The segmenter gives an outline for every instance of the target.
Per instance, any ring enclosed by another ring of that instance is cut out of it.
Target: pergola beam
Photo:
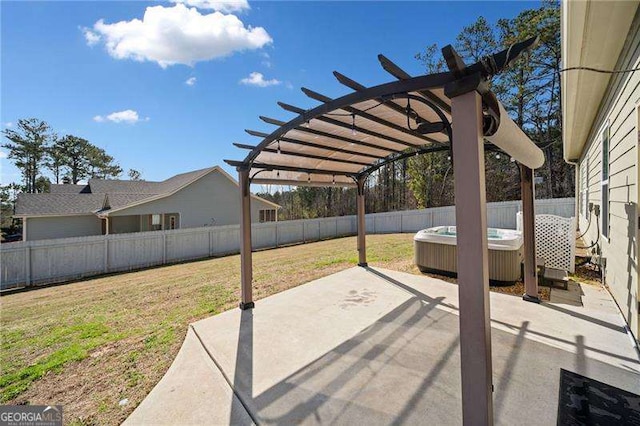
[[[412,77],[397,65],[389,59],[383,55],[379,53],[378,59],[383,69],[393,76],[399,80],[403,81],[412,78]],[[451,115],[451,107],[447,103],[431,92],[427,90],[419,90],[418,92],[423,96],[428,99],[435,104],[440,108]]]
[[[361,173],[360,175],[369,175],[385,165],[393,162],[419,155],[437,152],[449,151],[449,147],[443,146],[429,146],[412,151],[408,151],[400,154],[394,157],[390,156],[379,162]]]
[[[356,151],[346,149],[342,148],[337,148],[333,147],[300,140],[287,137],[282,137],[278,139],[282,142],[285,142],[319,149],[332,151],[339,152],[347,154],[377,159],[383,159],[387,157],[368,153],[363,153]],[[269,135],[267,133],[250,130],[246,130],[244,131],[253,136],[264,138]],[[256,149],[255,145],[254,147],[250,149]]]

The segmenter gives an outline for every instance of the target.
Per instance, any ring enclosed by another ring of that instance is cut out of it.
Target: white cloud
[[[92,119],[97,122],[101,122],[110,121],[116,123],[121,123],[134,124],[140,121],[147,121],[150,119],[148,117],[144,118],[145,119],[140,118],[138,112],[134,110],[129,109],[121,111],[117,112],[114,112],[105,116],[97,115]]]
[[[0,159],[4,159],[7,158],[8,155],[5,151],[1,151],[0,149]]]
[[[98,40],[104,44],[108,53],[116,59],[131,59],[142,62],[147,61],[156,62],[163,68],[177,64],[192,65],[200,61],[205,61],[230,55],[235,52],[250,49],[258,49],[272,42],[272,38],[264,28],[247,26],[234,15],[227,15],[217,12],[202,14],[195,8],[189,8],[183,4],[179,3],[172,7],[156,6],[147,7],[142,20],[136,19],[108,24],[101,19],[95,23],[92,29],[84,31],[88,43]]]
[[[269,53],[265,52],[261,52],[261,56],[263,57],[262,64],[264,66],[271,69],[272,65],[271,59]]]
[[[97,44],[101,41],[101,36],[90,29],[85,27],[81,27],[81,31],[82,31],[88,46],[93,46]]]
[[[184,3],[184,4],[202,9],[208,9],[225,13],[236,12],[251,9],[247,0],[222,0],[218,1],[212,0],[170,0],[175,3]]]
[[[197,80],[197,78],[195,77],[189,77],[185,82],[186,85],[190,86],[194,86],[196,84]]]
[[[278,85],[282,82],[276,79],[265,80],[263,74],[258,72],[252,72],[249,76],[240,80],[240,84],[249,85],[260,87],[265,87]]]
[[[4,125],[5,128],[12,128],[14,124],[13,122],[5,122]]]

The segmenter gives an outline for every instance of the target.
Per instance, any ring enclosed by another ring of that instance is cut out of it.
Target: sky
[[[58,135],[77,135],[106,150],[125,169],[139,169],[144,180],[162,180],[179,173],[220,164],[235,177],[237,171],[223,163],[224,159],[242,160],[247,153],[232,146],[233,142],[256,145],[260,140],[243,132],[248,129],[270,132],[275,128],[257,119],[260,114],[286,121],[295,117],[277,106],[277,100],[308,109],[318,104],[298,90],[303,86],[334,98],[350,92],[336,81],[331,72],[336,70],[367,86],[393,80],[377,63],[377,55],[381,52],[414,76],[424,71],[414,56],[433,42],[441,47],[453,42],[461,29],[483,15],[491,23],[501,18],[512,18],[522,10],[539,6],[538,2],[511,1],[507,2],[378,2],[258,1],[174,0],[165,2],[77,1],[2,1],[0,5],[1,42],[0,119],[1,128],[14,128],[18,119],[33,117],[46,121]],[[20,181],[20,173],[0,150],[0,183]]]

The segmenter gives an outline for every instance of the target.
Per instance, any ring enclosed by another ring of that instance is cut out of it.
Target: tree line
[[[106,179],[119,177],[123,171],[114,158],[103,149],[78,136],[68,134],[60,137],[54,132],[49,124],[39,119],[33,118],[17,120],[16,129],[5,129],[1,132],[8,141],[0,146],[7,150],[7,156],[21,172],[22,183],[11,183],[11,190],[29,193],[48,192],[50,184],[70,183],[75,184],[90,178],[97,178]],[[140,179],[140,173],[135,170],[129,170],[129,177]],[[51,175],[46,175],[47,170]]]
[[[541,182],[536,185],[536,198],[570,197],[574,195],[574,168],[562,160],[562,129],[560,95],[560,10],[558,1],[546,1],[538,8],[525,10],[512,19],[500,19],[492,25],[483,16],[462,29],[452,45],[469,65],[485,56],[510,47],[513,43],[538,35],[541,41],[536,48],[525,54],[505,72],[495,77],[491,83],[492,89],[516,122],[544,152],[546,161],[544,167],[534,172]],[[449,152],[435,152],[416,156],[383,166],[368,178],[365,194],[367,212],[375,212],[454,205],[454,180],[451,160]],[[284,206],[278,215],[282,219],[294,219],[355,214],[355,190],[335,187],[325,188],[299,187],[295,188],[282,188],[275,192],[268,188],[259,195]],[[518,166],[506,155],[494,152],[485,152],[485,170],[487,185],[486,197],[488,202],[520,199],[520,179]],[[437,45],[429,45],[415,56],[427,74],[447,69]]]
[[[7,141],[0,146],[6,149],[7,156],[20,171],[22,176],[22,182],[11,182],[0,187],[0,227],[5,228],[14,226],[12,218],[15,201],[18,193],[38,193],[49,192],[51,183],[59,184],[63,183],[76,184],[91,178],[109,179],[118,177],[124,172],[114,158],[103,149],[78,136],[67,134],[61,137],[56,134],[48,123],[36,118],[18,119],[15,129],[9,128],[3,130],[2,132]],[[141,176],[140,172],[130,169],[128,175],[130,179],[139,180]]]

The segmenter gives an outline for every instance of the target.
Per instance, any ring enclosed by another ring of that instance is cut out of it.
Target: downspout
[[[577,196],[576,185],[578,184],[579,180],[578,167],[580,167],[578,162],[573,160],[569,160],[565,159],[566,163],[574,166],[574,216],[576,219],[576,224],[579,231],[579,204],[577,200]]]

